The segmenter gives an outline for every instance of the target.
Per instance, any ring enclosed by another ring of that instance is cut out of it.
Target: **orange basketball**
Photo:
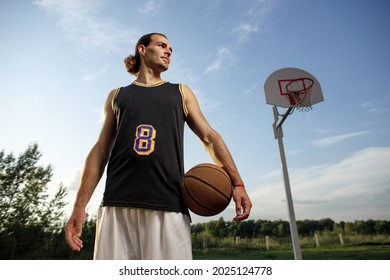
[[[185,175],[182,182],[182,190],[183,198],[188,208],[194,213],[201,216],[212,216],[221,213],[230,203],[232,196],[232,183],[226,171],[217,165],[208,163],[204,163],[195,166],[188,171]]]

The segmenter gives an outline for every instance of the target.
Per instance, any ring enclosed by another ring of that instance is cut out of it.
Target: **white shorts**
[[[161,260],[165,259],[170,260],[175,259],[192,260],[192,251],[190,219],[187,215],[180,213],[148,210],[144,209],[120,207],[99,207],[96,228],[96,233],[94,253],[94,260]]]

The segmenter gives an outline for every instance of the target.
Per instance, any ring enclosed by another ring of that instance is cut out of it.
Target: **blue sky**
[[[358,219],[390,219],[390,135],[389,131],[390,109],[389,69],[390,57],[390,40],[388,34],[390,5],[388,1],[348,0],[260,0],[200,1],[158,0],[135,1],[103,0],[78,0],[58,1],[52,0],[22,1],[0,0],[0,7],[0,128],[2,132],[0,148],[19,155],[32,142],[38,143],[43,154],[41,164],[52,164],[54,168],[53,180],[48,188],[53,192],[62,181],[69,190],[69,210],[73,202],[85,157],[96,140],[102,122],[102,106],[108,93],[111,89],[131,83],[134,77],[128,75],[123,65],[123,58],[132,53],[137,39],[145,33],[158,32],[167,34],[174,50],[170,70],[162,76],[168,81],[185,83],[194,91],[209,122],[222,136],[231,151],[253,202],[252,219],[288,219],[287,206],[278,149],[272,130],[272,107],[265,103],[263,84],[269,75],[280,68],[293,67],[303,69],[314,75],[321,84],[325,100],[307,113],[293,112],[283,125],[285,148],[297,220],[330,218],[336,221],[352,221]],[[185,168],[211,160],[196,137],[187,128],[185,138]],[[87,209],[94,214],[101,199],[104,187],[103,177]],[[222,214],[211,219],[223,217],[227,220],[233,219],[233,203]],[[210,220],[194,216],[194,223]]]

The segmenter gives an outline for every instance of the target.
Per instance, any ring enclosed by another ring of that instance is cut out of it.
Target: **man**
[[[65,228],[66,241],[73,250],[80,251],[83,246],[81,239],[82,225],[85,221],[86,207],[101,177],[108,161],[107,180],[102,205],[98,212],[94,259],[192,259],[191,234],[189,213],[181,197],[180,183],[184,174],[183,151],[184,124],[186,123],[201,140],[214,161],[226,170],[233,182],[233,197],[236,207],[235,221],[245,220],[249,215],[252,205],[235,164],[222,138],[208,123],[202,114],[195,96],[187,86],[168,83],[162,80],[161,73],[168,70],[172,52],[171,46],[165,35],[158,33],[151,33],[141,37],[136,46],[135,55],[125,59],[125,65],[128,72],[135,75],[136,79],[131,85],[111,91],[104,106],[105,117],[99,137],[87,157],[72,214]]]

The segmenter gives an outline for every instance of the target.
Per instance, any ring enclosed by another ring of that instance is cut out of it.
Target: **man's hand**
[[[82,226],[85,220],[85,209],[77,208],[75,208],[68,222],[65,227],[65,233],[66,241],[71,248],[71,249],[75,251],[79,251],[81,250],[83,246],[83,242],[80,238],[82,234]]]
[[[245,188],[241,187],[235,187],[233,190],[233,199],[235,203],[236,215],[233,220],[234,221],[240,221],[248,218],[249,217],[252,206],[252,204],[249,197],[246,192]]]

